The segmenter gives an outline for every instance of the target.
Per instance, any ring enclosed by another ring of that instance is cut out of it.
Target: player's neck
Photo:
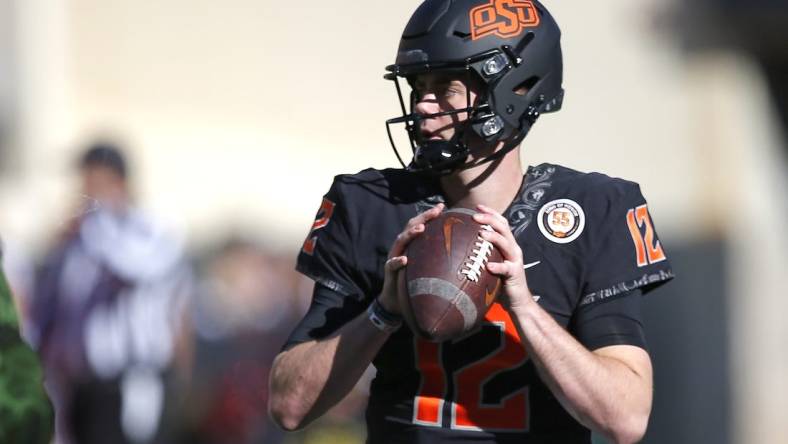
[[[449,206],[475,209],[476,205],[482,204],[501,212],[507,208],[518,192],[522,184],[523,172],[518,149],[514,149],[501,159],[464,170],[455,173],[441,178],[441,185]]]

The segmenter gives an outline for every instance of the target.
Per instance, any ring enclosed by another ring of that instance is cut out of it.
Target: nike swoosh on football
[[[536,261],[531,263],[525,264],[524,264],[523,268],[526,269],[533,267],[539,264],[540,264],[541,261]]]

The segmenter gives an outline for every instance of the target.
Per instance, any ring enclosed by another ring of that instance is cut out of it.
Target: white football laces
[[[482,269],[488,261],[491,255],[493,246],[491,242],[484,240],[481,236],[477,236],[477,241],[471,255],[469,256],[468,261],[464,265],[468,268],[464,268],[460,271],[468,279],[474,282],[478,282]],[[487,231],[494,231],[490,225],[482,225],[481,228]]]

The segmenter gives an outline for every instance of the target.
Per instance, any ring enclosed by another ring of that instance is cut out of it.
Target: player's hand
[[[478,205],[477,208],[480,212],[474,215],[474,219],[479,223],[489,225],[494,231],[481,230],[482,238],[492,243],[500,252],[503,257],[503,262],[489,262],[486,267],[490,273],[500,276],[503,280],[503,285],[500,302],[509,310],[516,310],[533,303],[533,298],[528,287],[523,266],[523,256],[522,251],[516,241],[506,218],[494,210],[483,205]]]
[[[399,305],[397,294],[398,294],[397,284],[399,271],[407,265],[407,257],[403,255],[407,245],[416,237],[423,233],[427,222],[437,217],[443,210],[445,206],[442,202],[438,205],[410,219],[402,231],[396,238],[389,251],[388,259],[385,265],[385,272],[383,290],[379,297],[379,301],[384,308],[389,311],[396,314],[401,314],[401,309]]]

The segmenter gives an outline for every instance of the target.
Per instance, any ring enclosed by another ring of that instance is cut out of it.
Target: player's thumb
[[[387,274],[394,274],[398,270],[402,269],[407,263],[407,256],[396,256],[387,260],[385,264],[385,270]]]

